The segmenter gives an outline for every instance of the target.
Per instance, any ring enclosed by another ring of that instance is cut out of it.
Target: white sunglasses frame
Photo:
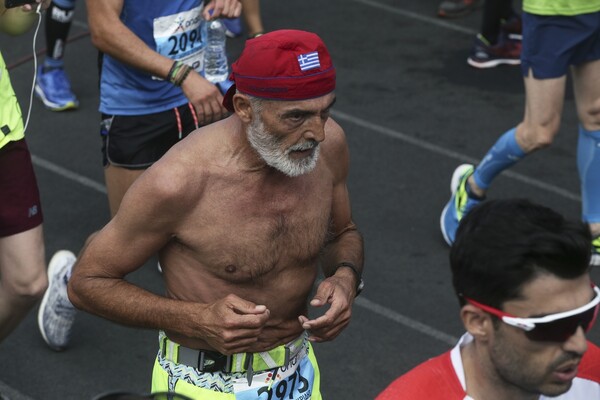
[[[534,329],[537,324],[549,323],[550,322],[580,314],[600,304],[600,288],[594,285],[593,289],[596,295],[589,303],[575,309],[563,312],[552,314],[537,318],[525,318],[508,316],[506,315],[501,317],[502,321],[509,325],[519,328],[526,331],[530,331]]]

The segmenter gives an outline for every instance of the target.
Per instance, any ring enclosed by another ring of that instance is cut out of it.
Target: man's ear
[[[489,338],[493,330],[493,322],[489,314],[471,304],[465,304],[460,311],[460,315],[466,330],[478,341],[487,341]]]
[[[237,93],[233,96],[232,100],[235,112],[241,120],[245,123],[250,123],[253,118],[253,111],[251,106],[250,101],[247,96]]]

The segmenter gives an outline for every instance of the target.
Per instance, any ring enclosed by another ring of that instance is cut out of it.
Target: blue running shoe
[[[592,266],[600,266],[600,235],[593,237],[592,244],[592,254],[590,264]]]
[[[79,103],[71,88],[69,80],[63,68],[54,68],[44,72],[43,66],[38,67],[35,89],[36,94],[42,101],[47,108],[53,111],[63,111],[78,108]]]
[[[243,29],[241,21],[242,20],[238,17],[239,18],[224,18],[220,20],[224,23],[226,30],[226,36],[233,38],[239,37],[242,33]]]
[[[456,168],[453,174],[450,187],[452,195],[449,201],[443,210],[440,220],[441,231],[446,242],[451,246],[454,241],[456,233],[460,220],[476,205],[480,203],[483,199],[474,198],[468,194],[466,189],[467,179],[474,173],[474,166],[470,164],[463,164]]]

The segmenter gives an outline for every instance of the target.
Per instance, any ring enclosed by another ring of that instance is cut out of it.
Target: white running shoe
[[[54,254],[49,264],[48,271],[49,286],[44,295],[38,313],[38,325],[42,336],[47,345],[54,350],[59,351],[63,350],[68,344],[70,339],[72,326],[75,318],[76,310],[68,298],[67,291],[67,285],[71,270],[76,260],[76,256],[71,252],[67,250],[60,250]]]

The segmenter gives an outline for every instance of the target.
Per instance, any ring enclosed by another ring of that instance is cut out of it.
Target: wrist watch
[[[347,267],[351,269],[351,270],[354,274],[357,282],[355,290],[355,297],[359,297],[358,296],[362,291],[364,287],[364,282],[361,275],[355,265],[351,263],[347,262],[340,262],[342,263],[338,263],[332,275],[334,275],[337,270],[342,267]]]

